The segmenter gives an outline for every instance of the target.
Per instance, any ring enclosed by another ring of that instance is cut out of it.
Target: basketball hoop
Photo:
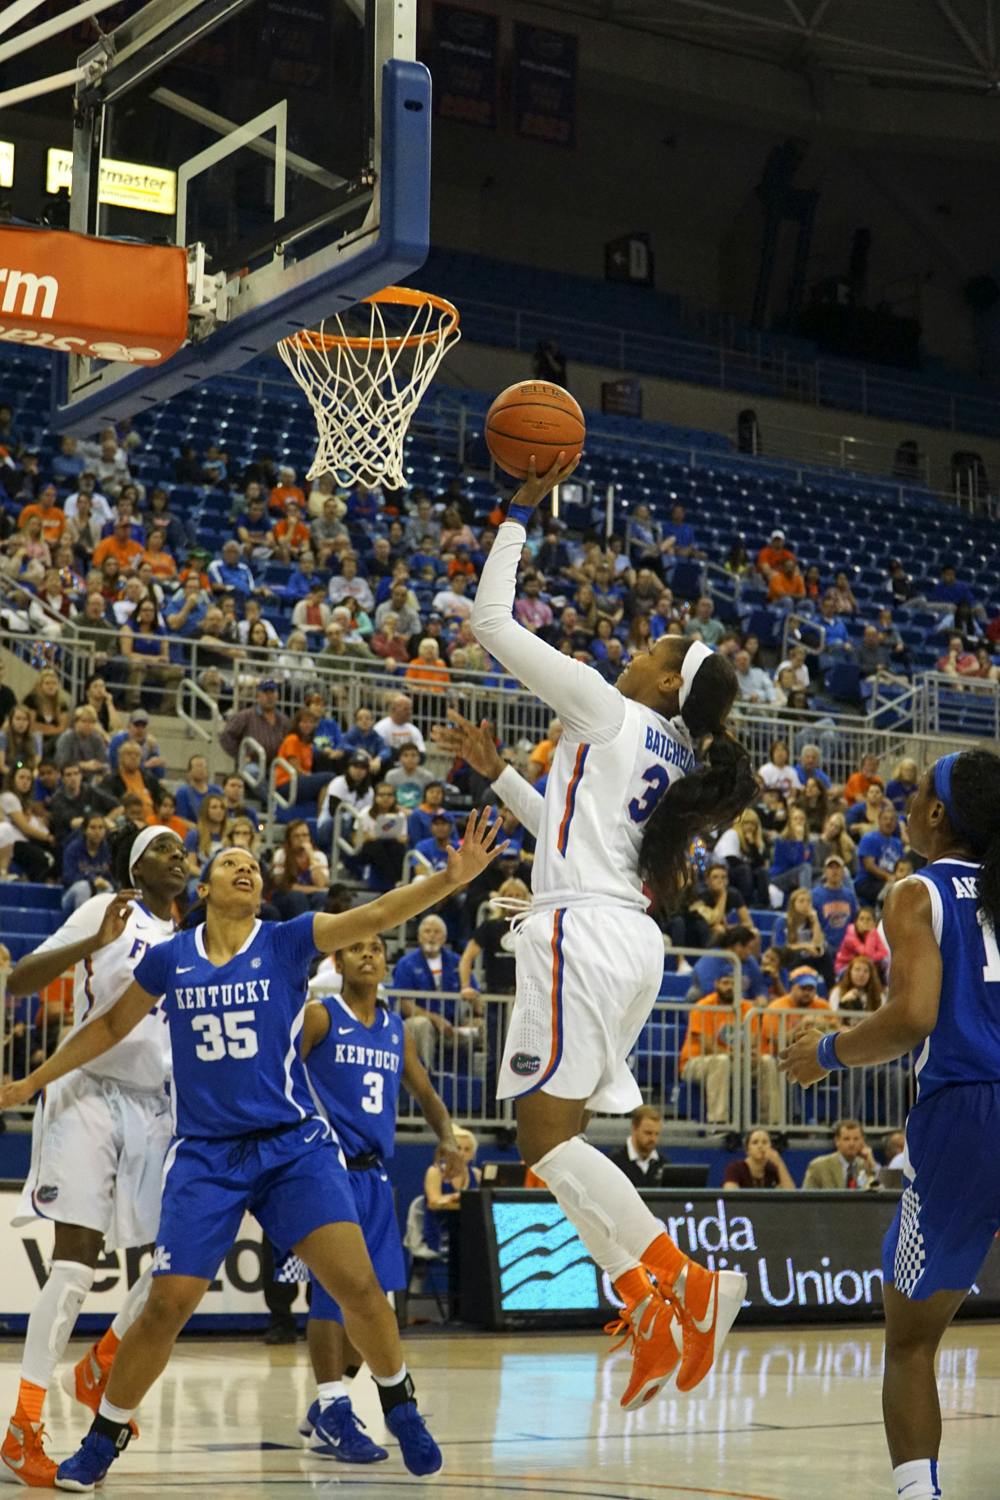
[[[393,488],[404,487],[403,444],[412,417],[447,350],[460,338],[458,311],[451,303],[431,293],[391,285],[313,328],[290,335],[278,342],[278,353],[306,395],[318,425],[318,447],[307,476],[311,481],[330,471],[350,481],[371,484],[384,479]]]

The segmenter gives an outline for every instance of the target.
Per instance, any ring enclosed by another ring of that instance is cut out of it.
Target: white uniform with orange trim
[[[127,1037],[83,1068],[64,1076],[46,1089],[33,1120],[31,1164],[13,1224],[22,1225],[37,1217],[91,1228],[104,1234],[107,1248],[124,1248],[152,1243],[158,1226],[162,1169],[171,1134],[171,1116],[167,1091],[170,1068],[169,1035],[159,1007],[140,1022]],[[74,1030],[108,1010],[131,984],[135,967],[148,948],[173,937],[175,927],[134,902],[121,936],[74,967]],[[96,934],[113,893],[100,894],[83,903],[35,952],[49,952]]]
[[[517,522],[502,524],[478,587],[471,623],[479,641],[509,670],[558,714],[565,728],[550,767],[544,801],[508,768],[493,786],[537,838],[530,913],[518,924],[516,942],[517,989],[498,1080],[498,1097],[512,1097],[539,1089],[563,1098],[584,1099],[593,1110],[626,1113],[642,1100],[627,1060],[657,996],[662,977],[664,949],[661,931],[648,914],[637,866],[644,824],[666,787],[694,768],[695,758],[686,726],[622,696],[590,667],[563,655],[519,625],[512,616],[516,568],[526,533]]]

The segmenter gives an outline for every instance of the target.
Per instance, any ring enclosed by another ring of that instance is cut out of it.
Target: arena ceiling
[[[882,86],[920,87],[983,95],[1000,90],[998,43],[1000,0],[544,0],[548,8],[589,17],[724,52],[767,61],[800,72],[816,71],[865,79]]]

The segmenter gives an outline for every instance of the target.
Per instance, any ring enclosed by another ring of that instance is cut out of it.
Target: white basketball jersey
[[[565,906],[599,903],[621,904],[645,910],[647,903],[638,871],[639,852],[646,820],[669,785],[690,772],[696,763],[690,737],[681,718],[668,720],[642,704],[623,699],[624,715],[618,735],[606,745],[590,744],[565,734],[557,746],[548,776],[532,874],[534,905]]]
[[[88,958],[77,963],[74,970],[74,1030],[109,1010],[133,981],[135,967],[148,949],[173,937],[174,923],[159,918],[135,901],[121,936]],[[169,1031],[159,1005],[120,1042],[85,1066],[88,1073],[143,1090],[161,1090],[170,1074]],[[45,952],[68,946],[97,933],[113,893],[98,894],[84,903],[34,951]]]

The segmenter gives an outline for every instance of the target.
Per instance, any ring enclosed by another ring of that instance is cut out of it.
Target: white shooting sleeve
[[[512,766],[506,766],[499,776],[491,783],[492,789],[500,799],[514,814],[522,826],[534,837],[538,836],[544,802],[543,796]]]

